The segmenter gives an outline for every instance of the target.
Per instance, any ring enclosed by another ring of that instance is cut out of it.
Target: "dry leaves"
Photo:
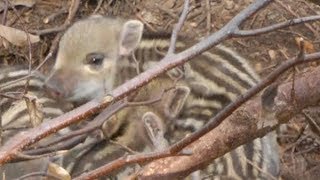
[[[27,35],[27,33],[21,30],[14,28],[6,26],[0,25],[0,37],[1,37],[13,44],[17,46],[24,46],[28,44],[28,37],[29,35],[30,41],[31,43],[35,43],[40,41],[40,40],[39,36],[34,35],[30,34]]]
[[[15,6],[19,6],[20,4],[20,6],[31,7],[36,3],[36,0],[10,0],[11,5]],[[0,12],[3,11],[6,5],[5,6],[5,1],[1,1],[3,2],[0,2]]]
[[[31,94],[26,94],[24,98],[24,99],[26,103],[27,108],[29,115],[32,126],[35,127],[39,125],[43,122],[44,116],[41,110],[42,109],[42,105],[37,102],[37,98]]]
[[[301,37],[295,37],[296,45],[297,43],[298,47],[302,47],[301,46],[302,41],[304,44],[304,52],[309,53],[314,53],[315,51],[315,49],[313,43],[304,39]]]
[[[269,50],[268,53],[269,56],[272,61],[276,60],[276,51],[273,50]]]
[[[58,178],[62,180],[71,180],[71,176],[70,175],[65,169],[58,165],[54,163],[49,163],[48,168],[48,174],[53,175],[53,176]]]

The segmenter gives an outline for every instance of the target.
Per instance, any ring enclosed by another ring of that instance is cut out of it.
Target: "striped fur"
[[[1,134],[1,145],[10,140],[10,138],[16,134],[31,128],[37,124],[34,124],[35,120],[30,119],[35,117],[30,115],[32,113],[36,113],[38,119],[37,123],[41,123],[42,121],[46,121],[63,114],[68,109],[71,104],[64,103],[60,103],[48,97],[44,92],[42,86],[45,79],[43,75],[38,72],[34,72],[32,76],[29,79],[28,86],[26,86],[27,81],[25,78],[29,73],[28,69],[21,66],[14,67],[0,67],[0,112],[1,124],[3,132]],[[15,179],[26,174],[32,173],[40,171],[45,172],[50,161],[49,157],[43,157],[43,158],[27,161],[6,164],[0,168],[0,173],[5,175],[6,179]],[[34,101],[36,105],[34,108],[28,109],[25,98],[30,98]],[[59,132],[58,134],[69,131],[65,129]],[[49,138],[55,137],[54,135]],[[14,98],[9,98],[8,96],[12,97]]]
[[[45,94],[42,90],[42,86],[44,82],[44,76],[37,72],[34,73],[29,80],[27,88],[26,85],[26,79],[18,80],[25,77],[29,74],[27,69],[19,67],[9,67],[7,68],[1,68],[0,81],[0,93],[4,95],[11,96],[16,97],[14,98],[20,97],[20,100],[8,98],[1,96],[0,101],[0,106],[3,110],[1,115],[2,117],[2,126],[7,128],[25,125],[29,123],[30,119],[24,98],[23,97],[26,87],[28,91],[26,95],[36,98],[36,102],[38,103],[39,107],[38,107],[41,112],[46,119],[54,117],[63,114],[62,106],[55,101],[45,96]]]
[[[220,110],[259,81],[259,77],[255,73],[246,60],[229,48],[219,44],[218,46],[202,54],[179,68],[183,70],[183,81],[187,84],[191,91],[180,115],[174,120],[184,129],[198,130],[201,127]],[[277,176],[279,172],[279,160],[274,134],[271,133],[265,137],[254,140],[253,142],[239,147],[233,151],[214,161],[214,164],[210,165],[215,178],[218,179],[225,177],[239,179],[256,178],[268,179],[272,176]],[[168,47],[169,43],[169,39],[153,39],[149,36],[150,39],[143,39],[140,45],[135,52],[135,58],[139,61],[139,65],[142,71],[150,67],[155,65],[158,60],[162,58]],[[129,77],[120,77],[125,79],[129,79],[136,75],[136,63],[132,63],[131,69],[125,66],[126,70],[121,69],[121,72],[132,72],[131,76],[127,74]],[[188,47],[184,42],[178,40],[177,46],[178,52]],[[171,77],[169,74],[176,70],[172,70],[166,74]],[[117,83],[122,85],[123,81]],[[252,164],[258,168],[253,167]]]

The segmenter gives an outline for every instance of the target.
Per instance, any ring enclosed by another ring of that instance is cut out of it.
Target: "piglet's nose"
[[[45,84],[44,82],[43,88],[49,96],[56,99],[60,99],[63,98],[64,94],[63,95],[63,90],[54,85],[50,85],[52,84],[46,82]]]

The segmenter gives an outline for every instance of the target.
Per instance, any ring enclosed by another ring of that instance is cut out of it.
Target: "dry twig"
[[[185,0],[184,7],[178,22],[174,27],[171,37],[171,39],[168,51],[166,56],[170,56],[175,53],[175,51],[176,41],[178,37],[178,33],[181,29],[186,19],[187,15],[189,11],[189,0]]]
[[[51,28],[42,30],[34,30],[30,32],[37,34],[38,35],[42,35],[54,33],[58,32],[63,31],[72,23],[72,21],[74,18],[81,2],[80,0],[72,0],[71,3],[69,10],[69,12],[68,16],[63,25],[62,25],[58,27]]]

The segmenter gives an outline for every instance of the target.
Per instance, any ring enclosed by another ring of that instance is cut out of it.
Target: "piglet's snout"
[[[53,82],[52,80],[48,80],[44,83],[43,87],[48,95],[56,99],[61,99],[65,97],[65,94],[63,89],[61,85],[59,84],[61,83]]]
[[[68,83],[70,84],[68,85],[72,84],[71,82],[66,83],[68,80],[68,78],[62,72],[58,71],[54,73],[53,73],[48,77],[43,86],[43,87],[48,95],[54,98],[59,99],[63,99],[69,96],[69,92],[67,87]]]

